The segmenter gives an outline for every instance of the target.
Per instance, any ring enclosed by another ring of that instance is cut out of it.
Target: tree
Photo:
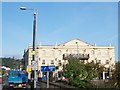
[[[116,61],[115,69],[113,73],[113,78],[112,78],[114,81],[114,85],[116,88],[120,88],[120,61],[118,61],[117,63]]]
[[[94,62],[88,63],[85,64],[76,58],[70,57],[68,60],[69,63],[67,64],[64,70],[65,72],[64,71],[64,76],[68,78],[69,80],[69,84],[70,84],[77,87],[82,88],[91,88],[92,86],[90,82],[90,80],[96,77],[101,73],[102,69],[101,65],[100,67],[99,64],[94,64]]]
[[[104,70],[104,66],[97,64],[99,63],[94,63],[93,61],[91,62],[84,64],[86,68],[86,70],[89,74],[90,79],[92,79],[98,77],[100,80],[102,78],[101,75]]]
[[[2,58],[0,59],[2,63],[2,66],[4,66],[8,67],[12,69],[16,69],[20,68],[21,60],[20,59],[10,58]]]

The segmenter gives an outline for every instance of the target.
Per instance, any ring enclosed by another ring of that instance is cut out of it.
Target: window
[[[82,49],[81,51],[78,52],[80,53],[84,53]]]
[[[68,49],[65,51],[68,52]]]
[[[45,60],[42,60],[42,64],[45,64]]]
[[[61,60],[59,60],[58,63],[59,66],[61,66]]]
[[[101,60],[98,60],[98,64],[101,64]]]
[[[72,52],[72,50],[69,50],[70,55]]]
[[[77,50],[74,50],[74,54],[77,54]]]
[[[58,51],[59,55],[63,54],[62,53],[61,50]]]
[[[90,61],[94,63],[94,60]]]
[[[86,52],[86,49],[84,49],[84,52]]]
[[[109,60],[106,60],[106,64],[109,64]]]
[[[81,60],[81,63],[85,63],[85,60]]]
[[[92,50],[91,53],[94,54],[94,50]]]
[[[101,55],[101,51],[99,49],[98,54],[99,57]]]
[[[51,55],[54,55],[54,51],[52,49],[51,51]]]
[[[42,53],[44,56],[46,54],[45,50],[43,50]]]
[[[105,54],[105,56],[108,56],[108,51],[106,49]]]
[[[51,64],[54,64],[54,60],[51,60]]]

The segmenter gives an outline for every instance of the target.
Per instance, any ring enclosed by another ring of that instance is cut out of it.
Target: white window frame
[[[54,60],[51,60],[51,64],[54,65]]]
[[[42,60],[42,65],[45,65],[45,59]]]

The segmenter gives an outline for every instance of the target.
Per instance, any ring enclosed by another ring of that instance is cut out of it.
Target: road
[[[67,87],[62,86],[65,84],[58,82],[60,83],[49,83],[49,88],[54,88],[52,89],[57,88],[62,88],[59,90],[65,90],[69,89],[70,87],[71,86]],[[0,85],[0,90],[1,90],[2,86],[3,86],[3,90],[4,90],[4,87],[6,90],[6,88],[10,89],[9,88],[8,78],[7,77],[3,77],[3,84]],[[46,82],[42,81],[36,83],[36,88],[47,88],[47,86]],[[31,86],[27,87],[30,88],[30,87]],[[66,88],[67,88],[68,89],[66,89]]]

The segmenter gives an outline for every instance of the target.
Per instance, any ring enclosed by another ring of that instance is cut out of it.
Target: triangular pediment
[[[86,42],[82,41],[79,39],[75,39],[70,41],[69,41],[62,44],[60,44],[66,46],[73,45],[86,46],[94,46],[90,44],[89,44]]]

